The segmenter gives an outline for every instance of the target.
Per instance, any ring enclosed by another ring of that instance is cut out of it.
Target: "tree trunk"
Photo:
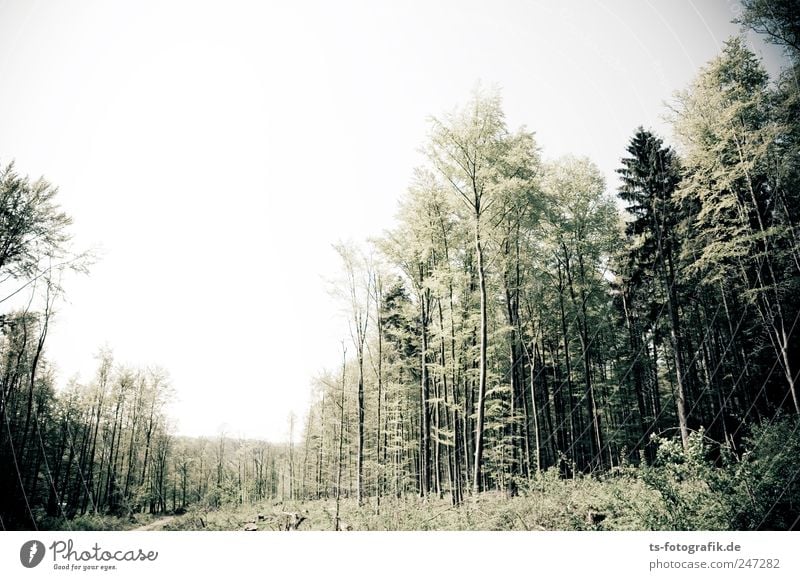
[[[479,376],[477,410],[476,433],[473,487],[473,492],[477,494],[481,490],[482,476],[482,459],[484,443],[484,412],[487,376],[487,352],[488,344],[487,295],[483,249],[480,234],[480,222],[476,218],[475,231],[475,244],[477,260],[480,301],[479,363]]]

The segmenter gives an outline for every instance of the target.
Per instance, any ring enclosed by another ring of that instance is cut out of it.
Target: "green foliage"
[[[767,41],[782,46],[795,58],[800,54],[800,2],[796,0],[741,0],[745,11],[737,20],[742,26],[764,35]]]
[[[97,514],[87,514],[82,516],[78,516],[72,519],[49,517],[43,517],[38,523],[38,528],[53,531],[120,531],[128,529],[140,523],[135,520],[131,521],[120,517]]]
[[[708,460],[709,446],[702,429],[690,434],[687,449],[683,447],[679,440],[668,440],[656,437],[658,447],[655,466],[642,468],[641,475],[643,483],[658,493],[658,499],[644,515],[645,529],[670,530],[718,530],[729,529],[731,508],[725,493],[731,486],[729,470],[717,468]]]
[[[569,156],[544,164],[532,132],[508,130],[499,93],[477,91],[466,106],[431,122],[426,158],[401,202],[396,227],[374,242],[376,254],[368,256],[339,245],[347,279],[342,288],[355,349],[339,370],[322,372],[301,442],[285,445],[220,437],[215,441],[173,437],[165,410],[169,390],[165,373],[122,368],[103,352],[96,377],[58,393],[43,347],[58,285],[54,262],[81,267],[68,250],[70,220],[55,204],[56,188],[0,167],[0,279],[23,288],[39,278],[41,312],[0,312],[0,465],[19,466],[0,473],[0,522],[4,528],[107,529],[136,526],[129,514],[189,512],[153,522],[168,529],[238,530],[255,518],[259,529],[279,529],[288,512],[305,514],[305,529],[331,530],[341,515],[342,527],[360,530],[610,530],[785,529],[797,527],[800,502],[796,466],[798,420],[779,418],[791,406],[800,414],[796,385],[800,280],[800,164],[800,99],[792,69],[776,85],[743,39],[731,39],[677,99],[674,115],[677,150],[643,128],[636,131],[621,162],[619,196],[627,205],[626,217],[608,195],[602,172],[588,159]],[[767,34],[797,56],[797,1],[746,0],[742,25]],[[681,441],[650,436],[677,423]],[[752,428],[753,416],[773,419]]]
[[[745,450],[739,459],[727,449],[708,439],[701,430],[690,435],[688,448],[684,450],[679,441],[656,438],[659,444],[656,465],[641,469],[640,476],[647,487],[657,492],[657,499],[642,513],[644,529],[681,530],[760,530],[764,529],[785,530],[796,528],[800,514],[800,470],[797,465],[797,458],[800,454],[800,424],[796,416],[756,425],[744,442]]]
[[[64,258],[70,237],[67,230],[72,220],[62,212],[54,200],[57,189],[42,178],[32,182],[28,177],[22,177],[17,174],[13,163],[0,168],[0,272],[16,279],[26,279],[40,273],[41,262],[47,259],[59,260]]]
[[[794,416],[755,426],[746,441],[748,448],[735,471],[734,501],[735,507],[732,514],[732,527],[736,529],[782,530],[797,529],[800,518],[800,466],[797,461],[800,456],[800,420]]]
[[[709,439],[702,430],[691,433],[686,450],[679,440],[653,436],[657,445],[656,462],[648,467],[619,466],[598,476],[578,476],[565,480],[556,468],[547,469],[528,480],[520,481],[520,494],[512,498],[501,492],[486,492],[466,498],[462,504],[454,507],[449,498],[408,496],[383,498],[378,510],[373,500],[359,506],[353,497],[342,500],[340,509],[341,527],[346,530],[367,531],[395,530],[400,531],[460,530],[512,531],[591,530],[721,530],[792,529],[800,514],[800,481],[796,459],[800,453],[800,422],[794,416],[756,426],[745,440],[741,458]],[[262,531],[284,530],[287,514],[298,513],[305,518],[299,530],[332,530],[335,510],[334,499],[307,501],[263,501],[248,505],[231,502],[218,508],[195,505],[184,514],[162,520],[164,530],[240,530],[251,521]],[[143,515],[136,522],[119,518],[86,515],[68,522],[61,520],[42,522],[50,529],[123,529],[159,521]]]

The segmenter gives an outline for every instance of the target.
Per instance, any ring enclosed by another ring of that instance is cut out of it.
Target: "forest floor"
[[[342,498],[339,508],[339,529],[346,531],[477,531],[696,530],[758,529],[766,521],[759,516],[754,527],[740,525],[725,498],[730,499],[732,488],[725,493],[715,485],[713,477],[643,477],[632,470],[602,477],[582,477],[564,480],[548,473],[524,488],[514,498],[496,491],[467,496],[459,505],[453,505],[449,497],[407,495],[403,497],[383,496],[379,505],[376,496],[369,497],[359,506],[354,498]],[[156,531],[334,531],[337,510],[335,499],[284,501],[272,499],[246,505],[229,504],[214,508],[200,505],[188,506],[184,514],[138,515],[134,519],[109,516],[86,516],[70,521],[51,522],[42,529]],[[784,523],[772,529],[791,529],[791,525]]]
[[[133,528],[129,531],[152,531],[161,530],[165,528],[165,526],[170,525],[174,521],[177,516],[164,516],[146,524]]]
[[[572,480],[544,479],[539,484],[514,497],[498,492],[488,492],[466,497],[461,504],[453,506],[448,496],[421,498],[417,496],[383,497],[379,506],[375,497],[367,498],[360,507],[353,498],[341,500],[339,529],[358,531],[427,531],[431,530],[538,531],[561,530],[632,530],[669,529],[676,524],[665,512],[661,494],[636,479],[624,477],[602,481],[590,477]],[[217,509],[190,507],[184,515],[176,516],[160,528],[166,530],[228,530],[275,531],[288,529],[334,531],[336,508],[333,498],[307,501],[272,501],[249,505],[225,506]],[[709,529],[718,527],[712,524],[702,524]]]
[[[347,531],[448,531],[465,530],[488,531],[659,530],[689,529],[722,530],[734,527],[729,508],[720,500],[726,496],[708,485],[714,481],[709,475],[676,477],[667,473],[653,472],[645,477],[646,472],[632,468],[619,470],[599,476],[584,476],[564,480],[551,470],[519,486],[519,494],[511,497],[500,491],[491,491],[466,496],[460,504],[453,505],[448,494],[420,497],[414,494],[402,496],[367,497],[360,507],[354,498],[342,498],[339,508],[339,529]],[[335,499],[284,501],[273,499],[249,504],[231,503],[216,507],[198,504],[187,506],[185,513],[156,515],[137,514],[135,518],[120,518],[107,515],[83,516],[70,521],[52,521],[42,525],[42,529],[157,531],[245,531],[334,530],[337,510]]]
[[[340,507],[340,530],[355,531],[511,530],[529,531],[619,529],[642,529],[644,526],[625,526],[614,520],[614,516],[586,505],[567,504],[547,517],[537,511],[539,505],[528,498],[507,498],[502,494],[483,494],[479,497],[466,499],[460,506],[453,506],[448,498],[409,498],[384,502],[380,508],[376,508],[375,499],[359,508],[352,499],[343,501]],[[184,515],[176,517],[157,528],[143,527],[138,529],[184,530],[263,531],[317,530],[322,531],[334,531],[335,502],[330,499],[305,502],[287,502],[277,504],[228,507],[217,509],[190,510]]]
[[[448,494],[420,497],[416,494],[369,496],[359,505],[353,497],[343,497],[337,507],[335,499],[293,500],[268,499],[250,503],[237,502],[237,494],[230,494],[228,501],[214,507],[200,502],[176,510],[180,513],[152,514],[139,513],[126,517],[89,513],[69,519],[43,516],[38,522],[38,529],[71,531],[92,530],[238,531],[335,530],[372,531],[563,531],[596,530],[620,531],[651,530],[790,530],[800,528],[800,482],[796,463],[800,452],[800,425],[792,418],[755,432],[759,446],[738,456],[726,452],[714,454],[705,444],[702,431],[691,435],[688,449],[683,449],[679,441],[662,441],[654,466],[617,466],[601,473],[564,479],[555,469],[547,469],[528,479],[515,479],[515,496],[494,490],[466,496],[458,505],[453,505]],[[206,496],[218,498],[223,490],[214,489]]]

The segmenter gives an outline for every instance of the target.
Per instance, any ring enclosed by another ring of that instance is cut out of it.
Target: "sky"
[[[338,365],[341,340],[349,335],[341,306],[328,290],[340,267],[333,243],[375,237],[391,226],[400,199],[419,163],[430,117],[445,114],[466,101],[477,82],[501,89],[508,126],[532,129],[546,160],[568,153],[592,158],[614,187],[614,171],[635,128],[642,124],[670,138],[665,106],[739,28],[730,22],[740,10],[734,1],[408,1],[162,2],[0,0],[0,164],[14,160],[18,171],[57,184],[59,205],[73,218],[73,247],[93,250],[99,257],[87,276],[70,275],[48,336],[47,357],[56,367],[59,386],[75,375],[85,382],[93,378],[98,349],[107,344],[120,364],[167,368],[176,394],[170,406],[177,434],[210,436],[220,432],[275,441],[286,439],[289,413],[305,415],[315,374]],[[775,70],[776,51],[750,36],[753,47]]]

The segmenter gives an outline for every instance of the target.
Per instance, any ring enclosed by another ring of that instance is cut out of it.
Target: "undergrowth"
[[[352,498],[340,501],[340,529],[369,531],[486,530],[550,531],[563,530],[797,530],[800,520],[800,422],[795,416],[752,428],[738,452],[708,439],[702,430],[692,433],[685,449],[679,440],[653,438],[658,450],[652,466],[619,466],[600,475],[583,475],[564,480],[555,469],[546,470],[519,484],[519,494],[511,498],[497,491],[467,497],[460,505],[454,506],[448,497],[384,496],[379,505],[373,496],[359,506]],[[253,505],[229,505],[215,509],[195,506],[165,522],[164,530],[242,530],[248,524],[259,531],[284,530],[291,518],[303,518],[298,530],[334,530],[335,502],[332,498],[309,501],[271,501]],[[148,522],[143,516],[135,522],[110,516],[88,515],[68,521],[54,519],[42,522],[42,529],[103,530],[131,529]]]

